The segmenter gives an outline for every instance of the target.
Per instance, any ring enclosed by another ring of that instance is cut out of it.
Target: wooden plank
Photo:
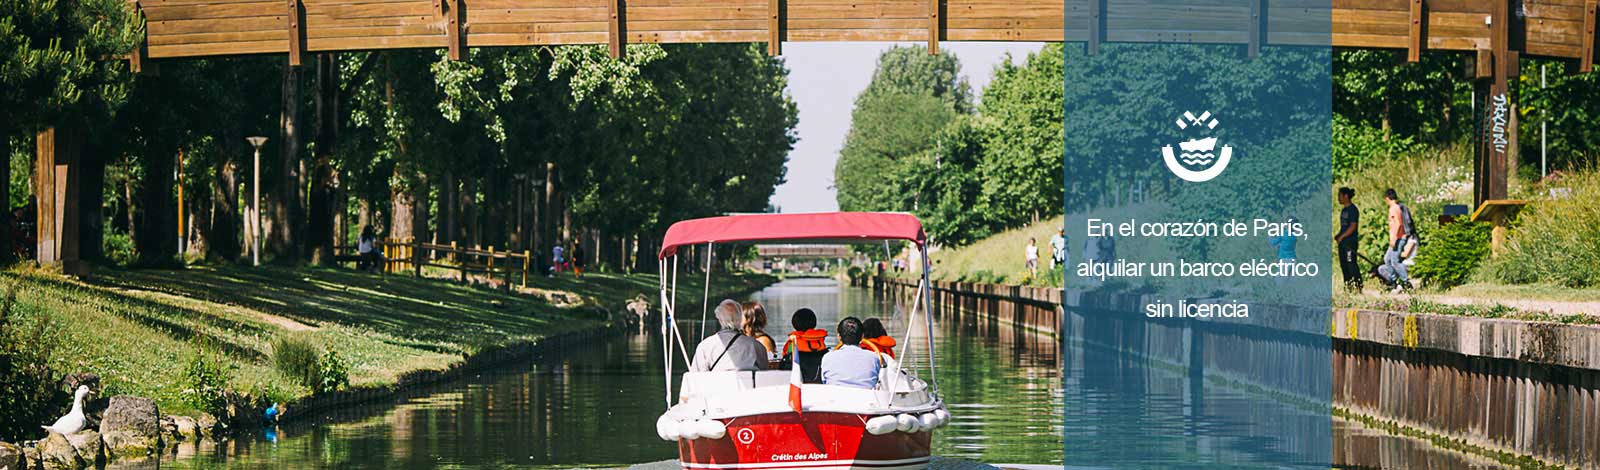
[[[770,32],[770,22],[762,20],[734,20],[700,21],[673,20],[659,21],[649,21],[629,20],[625,30],[636,32],[641,31],[722,31],[737,30]],[[767,37],[761,40],[766,41]]]
[[[1600,10],[1600,3],[1595,0],[1587,0],[1584,11],[1582,34],[1580,38],[1579,65],[1579,71],[1585,73],[1593,71],[1593,65],[1596,54],[1595,46],[1597,27],[1597,22],[1600,22],[1600,17],[1597,17],[1597,10]]]
[[[147,34],[153,36],[176,34],[231,32],[258,31],[281,31],[285,22],[285,15],[218,19],[146,21]]]
[[[764,41],[767,37],[767,32],[760,30],[749,30],[747,31],[667,31],[647,32],[629,31],[627,37],[627,43],[747,43]]]
[[[624,29],[625,21],[625,6],[622,0],[611,0],[609,4],[608,17],[609,24],[608,49],[610,56],[614,58],[621,58],[625,42],[625,33]]]
[[[254,31],[207,33],[153,36],[149,40],[149,45],[174,45],[208,43],[223,43],[257,41],[280,40],[284,37],[285,32],[281,30],[274,31]]]
[[[143,35],[139,38],[138,43],[129,53],[129,60],[130,70],[136,74],[147,73],[155,74],[154,64],[148,61],[148,55],[149,33],[147,28]],[[144,22],[142,10],[139,0],[128,0],[132,10],[132,17],[141,22]]]
[[[462,30],[462,19],[464,15],[464,3],[460,0],[443,0],[446,36],[449,60],[461,61],[467,50],[466,35]]]
[[[1105,20],[1104,16],[1105,6],[1105,0],[1088,0],[1089,8],[1088,19],[1089,23],[1087,31],[1086,53],[1091,56],[1099,54],[1098,53],[1100,43],[1105,36]]]
[[[1247,47],[1247,57],[1254,58],[1259,56],[1261,47],[1265,39],[1265,18],[1267,14],[1267,7],[1266,0],[1249,0],[1251,8],[1248,27],[1249,29],[1249,43]]]
[[[475,23],[469,21],[466,29],[475,36],[479,34],[528,33],[599,33],[604,36],[608,31],[608,25],[605,21],[560,23]]]
[[[768,17],[768,25],[767,52],[769,56],[777,56],[781,55],[781,46],[783,38],[783,19],[782,15],[784,6],[783,0],[769,0],[767,13]]]
[[[1486,48],[1476,50],[1474,65],[1474,76],[1478,79],[1488,78],[1493,76],[1493,62],[1492,51]]]
[[[258,1],[254,2],[216,5],[212,4],[194,5],[160,6],[147,5],[142,9],[148,21],[179,20],[210,19],[273,16],[279,16],[283,14],[283,4],[277,1]]]
[[[719,20],[759,20],[766,19],[768,7],[764,6],[666,7],[643,7],[630,3],[626,8],[625,17],[630,20],[698,20],[702,21]]]
[[[1427,22],[1425,16],[1426,6],[1422,0],[1410,0],[1409,28],[1407,62],[1418,62],[1425,43],[1424,39]]]
[[[499,46],[528,46],[551,45],[586,44],[604,44],[608,42],[609,34],[603,30],[599,32],[547,32],[525,33],[473,33],[473,43],[476,47]],[[469,24],[469,30],[474,30]]]
[[[270,53],[274,54],[287,52],[287,42],[279,37],[266,41],[182,44],[158,46],[154,45],[150,46],[150,58],[156,58],[202,57],[263,54]]]
[[[303,65],[306,46],[306,34],[302,26],[305,20],[305,11],[302,0],[287,0],[287,10],[288,52],[288,64],[292,67],[298,67]]]
[[[553,23],[576,22],[592,22],[609,23],[609,10],[604,8],[598,9],[500,9],[480,9],[475,7],[467,11],[466,21],[470,30],[470,25],[486,23]]]
[[[930,54],[938,54],[939,48],[940,32],[942,28],[941,23],[942,18],[941,11],[941,0],[928,0],[928,49]]]

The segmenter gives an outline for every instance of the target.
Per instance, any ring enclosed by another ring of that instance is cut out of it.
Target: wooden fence
[[[455,273],[451,277],[464,284],[478,279],[492,285],[499,281],[500,287],[509,289],[513,284],[526,287],[530,275],[539,275],[536,271],[541,264],[530,251],[497,250],[493,247],[464,247],[454,243],[448,245],[418,242],[411,239],[387,239],[379,242],[376,248],[382,257],[377,263],[377,268],[386,273],[407,274],[422,278],[425,267]],[[361,262],[355,245],[335,246],[336,262],[353,264]]]

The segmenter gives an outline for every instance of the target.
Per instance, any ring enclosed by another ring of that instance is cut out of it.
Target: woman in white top
[[[1038,249],[1035,238],[1030,237],[1028,244],[1025,251],[1025,267],[1030,271],[1030,275],[1037,275]]]

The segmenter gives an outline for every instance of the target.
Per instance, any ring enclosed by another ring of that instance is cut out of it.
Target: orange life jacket
[[[895,355],[893,348],[897,343],[892,337],[886,336],[880,336],[880,337],[868,339],[863,339],[860,344],[862,348],[874,351],[888,356],[895,359]]]
[[[827,334],[826,330],[816,329],[791,332],[783,348],[786,355],[790,350],[791,346],[795,346],[799,352],[817,352],[826,350],[825,341]]]

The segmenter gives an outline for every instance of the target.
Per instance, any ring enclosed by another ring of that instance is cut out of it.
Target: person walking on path
[[[1058,228],[1057,233],[1050,239],[1051,253],[1052,257],[1050,267],[1052,270],[1065,264],[1066,257],[1067,241],[1064,234],[1064,228]]]
[[[552,247],[552,260],[553,264],[552,269],[552,273],[559,273],[565,266],[565,250],[559,241],[555,246]]]
[[[1384,259],[1384,267],[1388,272],[1387,278],[1394,285],[1392,293],[1398,293],[1410,288],[1410,283],[1405,262],[1416,251],[1410,245],[1415,243],[1417,239],[1413,220],[1409,209],[1398,201],[1398,196],[1395,190],[1391,188],[1386,190],[1384,198],[1388,208],[1388,220],[1389,242]]]
[[[1030,236],[1028,244],[1025,250],[1025,266],[1029,271],[1031,276],[1037,276],[1038,247],[1036,245],[1036,239]]]
[[[1353,292],[1359,292],[1362,287],[1362,278],[1358,263],[1359,231],[1359,209],[1353,202],[1355,191],[1348,187],[1341,187],[1338,191],[1338,200],[1341,207],[1339,218],[1339,229],[1334,238],[1337,248],[1341,272],[1346,289]]]

